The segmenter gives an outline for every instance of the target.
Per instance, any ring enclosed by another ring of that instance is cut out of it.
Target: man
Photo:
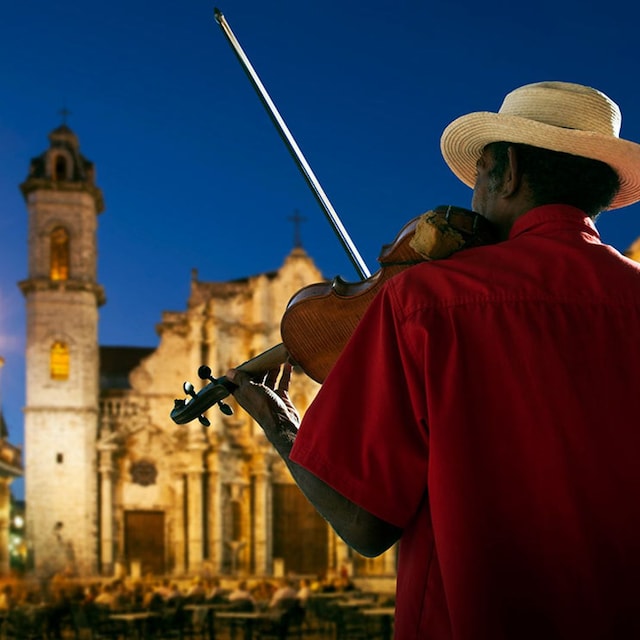
[[[280,606],[283,602],[290,603],[297,600],[298,591],[293,586],[293,580],[286,578],[282,578],[278,581],[278,585],[273,593],[269,601],[269,607],[276,608]]]
[[[400,639],[640,638],[640,432],[637,415],[640,386],[640,266],[601,242],[592,220],[603,209],[621,207],[640,200],[640,146],[619,138],[620,110],[607,96],[593,89],[569,83],[547,82],[524,86],[508,95],[498,113],[474,113],[455,120],[443,133],[441,147],[446,163],[467,185],[474,186],[473,209],[497,225],[504,242],[458,252],[446,260],[421,263],[392,278],[374,300],[306,414],[298,432],[298,420],[287,394],[290,368],[286,366],[276,387],[277,372],[270,372],[262,385],[233,370],[236,400],[257,419],[311,502],[349,544],[365,555],[376,555],[400,539],[395,634]]]

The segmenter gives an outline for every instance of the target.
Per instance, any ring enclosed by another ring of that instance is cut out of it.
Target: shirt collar
[[[601,239],[592,219],[581,210],[573,206],[561,204],[553,204],[535,207],[516,219],[510,231],[509,240],[513,239],[524,233],[543,231],[547,233],[551,230],[556,232],[565,229],[574,229],[586,234],[597,240]]]

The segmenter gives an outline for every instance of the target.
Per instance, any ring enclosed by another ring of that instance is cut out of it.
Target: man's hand
[[[288,443],[292,443],[300,423],[300,416],[291,401],[288,392],[292,367],[289,363],[285,363],[282,368],[276,368],[268,371],[262,382],[257,381],[248,374],[236,369],[229,370],[226,374],[227,379],[237,385],[237,389],[233,392],[233,396],[242,408],[258,422],[265,432],[267,437],[281,454],[282,435]]]

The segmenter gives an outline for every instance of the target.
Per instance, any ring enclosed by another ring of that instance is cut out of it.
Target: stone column
[[[333,571],[336,567],[336,542],[338,538],[331,526],[327,524],[327,537],[328,541],[327,550],[327,571]]]
[[[203,489],[204,455],[208,445],[201,430],[195,429],[191,431],[190,440],[188,444],[189,458],[187,473],[187,519],[188,571],[193,572],[199,571],[202,567],[204,557],[203,534],[204,530],[203,509]]]
[[[188,571],[193,572],[201,569],[203,558],[203,516],[202,483],[203,479],[202,464],[200,464],[200,468],[190,468],[187,477],[187,519]]]
[[[174,574],[185,574],[185,559],[186,552],[185,535],[184,506],[185,495],[184,497],[184,474],[178,471],[174,476],[175,500],[173,507],[173,520],[175,524],[174,533],[175,564],[174,569]]]
[[[100,516],[100,565],[102,575],[113,575],[114,567],[114,528],[113,499],[112,481],[113,477],[113,453],[116,448],[115,445],[100,445],[99,450],[99,477],[101,497]]]
[[[207,518],[209,535],[208,543],[209,559],[214,572],[218,575],[222,573],[223,557],[224,559],[223,540],[222,495],[221,491],[219,450],[217,448],[208,455],[208,467],[209,471],[208,482],[208,502],[205,517]]]
[[[253,551],[255,564],[254,573],[261,575],[271,574],[272,562],[272,538],[271,517],[272,505],[270,485],[271,474],[269,470],[269,460],[265,452],[260,452],[254,459],[252,467],[252,473],[254,480],[254,547]]]
[[[336,568],[339,572],[343,567],[348,568],[351,566],[352,562],[350,556],[350,551],[348,546],[340,537],[336,535]]]
[[[399,545],[395,544],[383,554],[384,569],[383,570],[385,575],[395,576],[397,572],[397,556],[398,546]]]
[[[1,477],[0,480],[0,575],[8,575],[10,570],[9,547],[10,508],[10,484],[13,478],[5,477]]]

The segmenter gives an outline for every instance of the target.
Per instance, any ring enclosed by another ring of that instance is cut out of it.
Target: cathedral
[[[396,562],[396,548],[375,559],[364,559],[348,549],[305,499],[258,426],[227,397],[229,415],[214,407],[207,412],[208,427],[196,420],[180,427],[168,415],[186,377],[193,376],[203,362],[219,373],[280,343],[280,320],[291,296],[305,285],[324,280],[313,261],[300,246],[294,248],[277,271],[226,282],[202,282],[194,270],[186,310],[164,312],[157,328],[158,348],[99,346],[98,341],[98,311],[107,299],[97,279],[97,222],[104,207],[102,193],[95,183],[94,164],[81,154],[77,136],[65,123],[49,133],[49,148],[31,161],[29,175],[21,185],[29,217],[27,278],[19,283],[27,308],[25,439],[25,479],[28,533],[36,572],[43,577],[64,570],[78,576],[156,576],[321,574],[346,567],[353,575],[394,581]],[[319,384],[295,370],[290,391],[294,402],[303,412],[315,395]]]

